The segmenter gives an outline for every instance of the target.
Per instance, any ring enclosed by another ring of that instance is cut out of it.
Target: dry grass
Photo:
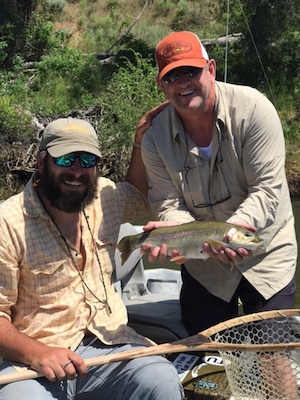
[[[116,32],[120,35],[124,34],[142,11],[145,1],[131,0],[118,0],[114,1],[106,0],[96,0],[92,1],[82,0],[78,2],[67,1],[64,10],[58,15],[54,25],[56,30],[62,30],[71,31],[72,33],[68,43],[71,47],[83,50],[84,48],[85,35],[89,27],[92,16],[101,19],[113,14],[116,22],[115,27]],[[175,29],[174,24],[179,19],[177,14],[179,2],[173,0],[171,9],[165,13],[161,11],[155,0],[149,0],[147,6],[132,30],[136,38],[145,41],[149,46],[153,47],[166,35]],[[217,36],[220,30],[220,26],[215,17],[219,11],[218,6],[218,2],[214,2],[187,0],[188,6],[182,28],[193,31],[201,37],[202,34],[207,37],[207,32],[215,32]],[[221,36],[225,31],[225,23],[223,28],[221,24]]]

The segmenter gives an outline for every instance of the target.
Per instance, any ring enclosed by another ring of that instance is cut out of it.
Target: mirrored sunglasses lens
[[[196,75],[201,72],[201,68],[193,67],[183,67],[183,74],[188,77],[192,77]]]
[[[184,67],[176,69],[175,69],[166,74],[162,79],[165,83],[172,83],[179,79],[179,75],[181,72],[187,77],[192,77],[200,73],[202,69],[203,68],[193,67]]]
[[[95,166],[97,162],[97,158],[96,156],[92,154],[84,153],[85,154],[80,154],[79,159],[80,157],[80,163],[82,168],[90,168]]]
[[[162,79],[165,83],[172,83],[176,81],[177,79],[178,81],[179,74],[179,70],[175,69],[176,70],[173,70],[166,74]]]
[[[56,165],[64,167],[68,167],[72,166],[75,160],[75,155],[74,153],[70,153],[62,156],[61,157],[53,158]]]

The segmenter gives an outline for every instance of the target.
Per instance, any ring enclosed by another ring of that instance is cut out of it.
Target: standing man
[[[242,300],[244,312],[249,313],[274,309],[293,308],[295,296],[295,273],[297,249],[292,208],[285,173],[285,145],[281,124],[275,109],[266,96],[252,88],[215,81],[216,66],[215,61],[209,57],[198,37],[191,32],[176,32],[164,38],[157,46],[155,54],[158,70],[157,83],[170,103],[152,122],[151,126],[142,137],[142,157],[148,174],[149,188],[148,196],[153,213],[161,222],[149,224],[146,229],[162,226],[173,221],[180,222],[217,220],[255,227],[262,241],[260,248],[252,255],[244,249],[233,250],[225,248],[215,254],[206,243],[205,250],[211,257],[207,260],[190,260],[181,267],[183,284],[180,298],[183,320],[190,334],[195,333],[226,319],[236,316],[238,312],[238,299]],[[160,249],[154,249],[150,255],[150,261],[158,256],[164,262],[166,255],[165,246]],[[235,268],[231,270],[230,260],[235,261]]]
[[[7,384],[0,387],[0,400],[83,399],[95,400],[182,399],[183,392],[176,370],[164,357],[149,357],[87,369],[84,359],[123,351],[142,346],[148,346],[153,343],[128,327],[126,309],[115,289],[111,280],[116,245],[120,224],[144,214],[148,208],[146,197],[145,175],[140,155],[140,148],[135,148],[125,182],[116,184],[107,179],[98,177],[97,166],[101,156],[96,133],[91,125],[85,121],[71,118],[63,118],[50,123],[43,132],[37,159],[36,172],[21,193],[14,196],[0,205],[0,354],[4,358],[0,368],[1,374],[9,373],[20,367],[28,366],[45,376],[38,379]],[[137,134],[136,142],[141,141]]]

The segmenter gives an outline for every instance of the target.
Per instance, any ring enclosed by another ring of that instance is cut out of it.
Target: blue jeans
[[[15,382],[0,386],[0,400],[46,400],[50,399],[63,400],[155,400],[182,400],[184,396],[183,390],[176,370],[170,362],[161,356],[152,356],[135,359],[125,362],[118,362],[89,368],[87,377],[82,379],[78,377],[71,381],[67,380],[51,382],[44,378]],[[105,346],[99,341],[87,347],[91,339],[84,339],[75,352],[80,353],[85,348],[81,357],[85,359],[142,347],[137,345]],[[0,368],[0,374],[10,373],[15,371],[8,360],[4,360]]]

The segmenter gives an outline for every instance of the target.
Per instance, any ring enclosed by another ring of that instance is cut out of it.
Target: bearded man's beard
[[[97,196],[98,178],[96,175],[91,179],[87,174],[75,179],[77,181],[86,185],[87,189],[85,193],[75,193],[66,195],[62,193],[59,185],[61,182],[74,180],[74,176],[70,173],[62,174],[57,178],[50,172],[46,161],[44,164],[44,171],[40,178],[39,188],[53,207],[68,213],[75,213],[80,212],[94,201]]]

